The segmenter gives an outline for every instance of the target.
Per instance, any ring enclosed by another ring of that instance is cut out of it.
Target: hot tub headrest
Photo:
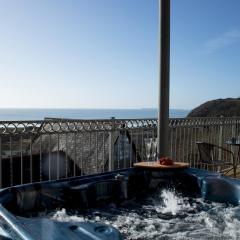
[[[188,168],[190,169],[185,170],[183,176],[183,177],[188,178],[188,185],[195,183],[195,188],[198,187],[201,195],[204,199],[212,201],[226,203],[235,204],[239,204],[240,202],[240,180],[227,177],[219,173],[213,172],[212,172],[200,169]]]
[[[227,178],[223,177],[218,178],[214,177],[207,177],[203,179],[202,180],[201,193],[203,198],[209,200],[217,202],[229,203],[234,204],[239,204],[240,202],[240,186],[239,182],[235,181],[232,179]]]

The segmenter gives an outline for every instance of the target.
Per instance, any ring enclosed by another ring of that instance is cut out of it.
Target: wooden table
[[[179,169],[188,168],[189,166],[189,164],[188,163],[180,162],[175,162],[171,165],[162,165],[157,162],[137,162],[139,163],[134,163],[134,167],[149,169],[159,170],[164,169]]]

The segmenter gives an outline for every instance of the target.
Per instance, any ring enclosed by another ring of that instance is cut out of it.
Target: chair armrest
[[[234,155],[234,153],[230,150],[220,146],[217,146],[218,148],[224,151],[230,153],[233,157]]]

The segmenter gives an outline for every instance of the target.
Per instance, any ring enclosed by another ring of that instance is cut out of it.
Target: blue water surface
[[[123,119],[146,118],[157,118],[157,109],[152,108],[132,109],[22,109],[15,109],[11,108],[11,109],[6,108],[4,109],[0,109],[0,121],[26,120],[42,120],[47,117],[77,119],[108,119],[112,117]],[[170,118],[181,118],[186,117],[189,112],[188,110],[174,109],[170,109]]]

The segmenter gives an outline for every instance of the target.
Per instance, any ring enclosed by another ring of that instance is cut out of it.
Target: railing
[[[48,119],[44,121],[16,121],[0,122],[0,187],[4,187],[31,182],[58,179],[62,178],[103,172],[117,169],[131,167],[133,163],[147,159],[145,143],[145,139],[156,138],[157,130],[157,119],[113,119],[108,120],[80,120]],[[179,119],[170,119],[169,124],[169,143],[170,157],[178,161],[189,162],[191,166],[198,167],[198,154],[196,146],[196,141],[204,141],[214,143],[218,145],[223,146],[226,140],[240,135],[240,118],[183,118]]]

